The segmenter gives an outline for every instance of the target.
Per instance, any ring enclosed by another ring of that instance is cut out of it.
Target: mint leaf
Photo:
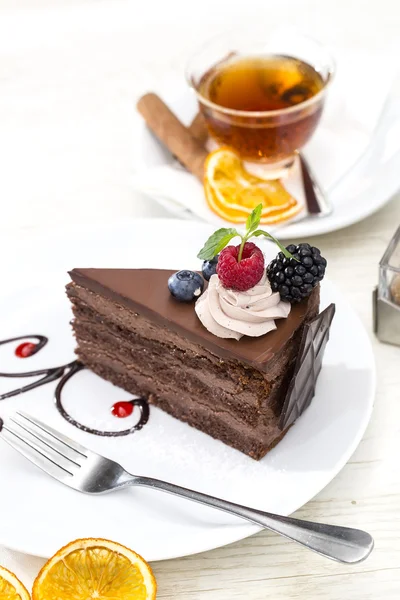
[[[253,235],[252,236],[260,237],[259,236],[263,235],[275,243],[280,249],[286,258],[294,258],[292,254],[275,238],[272,235],[265,231],[261,230],[258,230],[251,234]]]
[[[260,222],[263,205],[260,203],[252,212],[247,219],[246,224],[246,228],[248,233],[258,228]]]
[[[204,246],[200,251],[197,256],[200,260],[211,260],[215,256],[229,243],[231,239],[240,235],[235,229],[231,228],[221,228],[212,234],[206,242]]]

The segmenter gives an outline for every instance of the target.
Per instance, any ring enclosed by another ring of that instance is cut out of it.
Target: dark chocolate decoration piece
[[[315,387],[318,376],[322,366],[322,362],[325,349],[329,336],[330,328],[335,312],[335,305],[331,304],[314,319],[305,325],[303,334],[293,376],[285,400],[281,415],[279,427],[283,430],[292,425],[297,418],[301,415],[310,404],[315,392]]]

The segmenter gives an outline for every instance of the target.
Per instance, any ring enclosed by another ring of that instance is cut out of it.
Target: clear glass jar
[[[374,327],[378,338],[384,342],[400,345],[400,227],[399,227],[390,242],[379,264],[379,283],[374,295]]]

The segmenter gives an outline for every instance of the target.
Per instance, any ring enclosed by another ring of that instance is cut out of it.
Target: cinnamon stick
[[[209,135],[206,123],[204,118],[201,112],[198,112],[194,118],[188,129],[194,138],[200,143],[204,146],[207,140]]]
[[[153,93],[148,93],[138,100],[137,109],[144,118],[149,127],[159,139],[184,166],[201,181],[203,181],[204,175],[204,164],[207,156],[207,152],[203,146],[179,120],[162,100],[160,97]]]

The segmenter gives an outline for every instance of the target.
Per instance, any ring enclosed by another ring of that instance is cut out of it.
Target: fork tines
[[[81,464],[88,456],[88,450],[35,418],[22,412],[16,412],[8,417],[1,430],[1,438],[16,450],[37,466],[50,475],[60,480],[72,476],[81,468]]]

